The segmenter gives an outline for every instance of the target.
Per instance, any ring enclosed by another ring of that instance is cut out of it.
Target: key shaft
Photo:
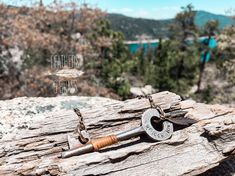
[[[116,134],[118,141],[123,141],[129,139],[133,137],[135,137],[145,132],[145,131],[141,125],[140,127],[134,128],[123,132],[119,132],[121,133]]]
[[[115,136],[117,140],[111,141],[106,145],[100,148],[104,148],[103,147],[117,143],[119,141],[123,141],[139,135],[142,133],[144,133],[144,130],[141,125],[140,127],[135,128],[133,129],[118,133],[119,134],[113,135]],[[94,142],[93,144],[91,140],[91,143],[85,145],[81,147],[76,148],[63,152],[62,151],[61,157],[63,158],[67,158],[75,155],[79,155],[91,152],[95,150],[94,146]],[[106,136],[108,137],[104,137],[96,140],[102,140],[111,136]]]
[[[81,147],[80,147],[63,152],[62,151],[61,157],[63,158],[67,158],[75,155],[79,155],[94,151],[97,151],[102,148],[116,143],[119,141],[121,141],[129,139],[133,137],[135,137],[143,133],[145,133],[151,138],[156,141],[166,140],[166,139],[170,138],[173,132],[173,125],[172,123],[168,121],[164,121],[162,125],[163,125],[163,129],[160,131],[156,130],[152,125],[151,121],[153,117],[155,117],[159,118],[160,116],[158,110],[154,109],[149,109],[143,113],[142,118],[142,125],[139,127],[135,128],[122,132],[118,133],[115,135],[111,135],[92,140],[87,144]]]

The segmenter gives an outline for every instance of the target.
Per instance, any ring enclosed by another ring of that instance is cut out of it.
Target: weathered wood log
[[[193,101],[182,101],[178,95],[168,92],[161,92],[152,96],[155,103],[163,108],[166,113],[173,113],[179,109],[187,111],[185,118],[193,119],[197,122],[189,127],[175,126],[177,130],[169,140],[158,142],[154,142],[143,136],[125,141],[96,152],[64,159],[58,158],[62,151],[68,149],[67,139],[67,135],[73,133],[78,124],[78,118],[73,110],[61,110],[57,112],[38,114],[25,118],[20,116],[16,118],[10,114],[2,114],[0,126],[0,175],[147,175],[197,175],[217,166],[225,160],[235,156],[235,109],[217,105],[208,105],[197,103]],[[84,108],[80,110],[88,130],[92,137],[96,137],[118,132],[132,128],[140,125],[140,117],[144,110],[150,107],[148,99],[133,99],[122,102],[117,101],[98,106],[91,108]],[[11,113],[14,114],[14,108]]]

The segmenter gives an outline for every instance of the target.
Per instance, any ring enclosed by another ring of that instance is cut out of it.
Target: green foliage
[[[142,75],[145,84],[149,84],[153,86],[160,91],[168,90],[182,94],[186,93],[191,86],[195,84],[195,79],[198,73],[198,51],[196,45],[188,46],[187,51],[181,51],[179,47],[181,42],[172,40],[167,41],[161,42],[159,47],[154,51],[150,51],[144,55],[143,50],[138,52],[136,57],[140,56],[135,69],[137,75]],[[179,69],[181,69],[180,76],[179,73]],[[186,58],[182,62],[182,58]]]
[[[183,10],[181,13],[177,14],[176,19],[177,23],[171,27],[172,37],[170,41],[161,42],[159,47],[155,53],[155,71],[154,75],[156,75],[154,83],[155,87],[159,89],[160,91],[164,90],[168,90],[176,92],[180,94],[186,93],[191,86],[195,83],[195,79],[198,73],[199,55],[197,39],[197,29],[194,23],[194,19],[195,13],[191,4],[181,9]],[[193,37],[194,41],[193,39],[190,44],[187,41],[188,37]]]
[[[191,4],[182,8],[182,12],[176,15],[175,20],[161,21],[133,19],[131,17],[128,22],[125,21],[118,25],[127,33],[130,38],[134,39],[139,34],[150,34],[151,37],[170,36],[170,40],[164,41],[160,40],[159,45],[157,49],[145,51],[144,48],[132,56],[124,42],[124,34],[113,30],[111,25],[106,19],[100,19],[94,23],[95,28],[91,27],[85,30],[79,30],[76,28],[70,30],[70,25],[67,25],[67,18],[58,21],[58,23],[54,22],[47,27],[56,37],[58,33],[62,37],[59,41],[58,46],[54,44],[57,54],[63,53],[64,54],[72,52],[83,51],[85,47],[89,48],[82,53],[90,52],[85,57],[86,63],[85,67],[85,72],[91,69],[91,73],[95,73],[94,80],[113,90],[123,98],[128,98],[130,94],[130,83],[129,78],[135,77],[140,82],[144,84],[149,84],[160,91],[168,90],[183,95],[187,94],[190,88],[195,84],[198,77],[200,56],[198,39],[199,33],[209,35],[214,35],[218,25],[218,21],[211,21],[206,24],[203,32],[198,30],[195,20],[196,12]],[[53,50],[48,50],[46,46],[50,46],[49,43],[46,45],[35,45],[38,47],[29,47],[24,50],[24,67],[29,68],[33,65],[47,65]],[[211,88],[209,85],[208,88],[196,95],[207,102],[212,101]],[[74,47],[79,43],[78,39],[73,39],[71,35],[77,32],[81,32],[84,42],[84,46]],[[204,50],[209,50],[209,47],[204,46]],[[170,30],[165,27],[171,24]],[[64,26],[63,30],[59,33],[59,29]],[[77,24],[72,21],[71,26]],[[2,66],[0,61],[0,74]],[[231,54],[231,49],[229,49],[228,54]],[[230,81],[234,80],[233,76]],[[193,40],[188,41],[189,38]],[[203,69],[199,71],[203,72]],[[112,25],[117,25],[117,23]]]
[[[99,64],[97,68],[101,68],[98,76],[100,76],[105,86],[111,88],[121,96],[126,99],[130,93],[130,85],[128,80],[126,76],[130,70],[133,64],[128,58],[131,57],[127,47],[124,43],[124,37],[122,33],[113,31],[111,28],[110,23],[106,20],[103,19],[97,22],[97,26],[89,38],[94,42],[94,47],[99,53]],[[100,41],[100,43],[96,43],[95,41]]]
[[[168,36],[169,32],[167,29],[168,25],[170,25],[173,21],[173,19],[167,20],[154,20],[139,18],[135,18],[129,17],[119,14],[109,14],[108,13],[107,18],[111,23],[112,29],[116,31],[120,31],[123,32],[127,40],[136,40],[137,36],[142,36],[140,35],[146,34],[149,36],[155,38]]]
[[[49,62],[51,54],[50,51],[44,48],[29,48],[25,50],[23,56],[22,55],[23,64],[23,68],[30,68],[34,65],[38,65],[47,66]]]
[[[107,14],[107,19],[110,20],[111,24],[113,30],[123,32],[126,38],[126,40],[136,40],[136,36],[140,36],[143,34],[145,34],[153,38],[168,37],[170,33],[169,32],[168,27],[174,23],[174,19],[158,20],[153,20],[141,18],[134,18],[126,16],[119,14]],[[204,11],[195,11],[196,15],[195,16],[194,21],[198,28],[203,28],[207,22],[208,21],[213,19],[214,20],[218,20],[219,22],[219,29],[223,29],[230,26],[235,24],[233,20],[230,16],[220,15],[215,14]]]
[[[199,45],[197,37],[198,28],[197,30],[194,20],[195,13],[192,6],[189,5],[183,9],[182,13],[178,14],[176,18],[178,22],[171,28],[172,36],[171,40],[162,41],[160,38],[158,49],[153,50],[149,50],[146,52],[143,48],[137,52],[133,58],[135,65],[131,68],[131,73],[136,76],[143,80],[145,84],[149,84],[154,86],[157,90],[162,91],[167,90],[175,92],[183,95],[196,83],[196,79],[198,74],[199,56]],[[190,43],[187,42],[188,37],[194,37]]]
[[[185,7],[182,7],[182,12],[178,13],[175,18],[175,23],[170,26],[171,38],[172,39],[181,41],[181,48],[183,49],[185,44],[185,40],[189,37],[191,37],[194,39],[198,38],[197,37],[198,29],[196,25],[194,20],[195,18],[196,12],[194,11],[194,7],[190,4]]]

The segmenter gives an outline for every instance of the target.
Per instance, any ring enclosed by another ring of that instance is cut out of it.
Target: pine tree
[[[197,77],[198,54],[198,30],[194,22],[195,14],[194,7],[190,4],[185,7],[182,7],[182,12],[178,13],[175,18],[175,22],[170,28],[171,35],[170,40],[167,47],[167,58],[169,59],[169,63],[166,65],[170,65],[169,73],[171,81],[169,81],[172,88],[178,93],[185,93],[189,87],[193,85],[196,75]]]
[[[40,0],[39,5],[41,7],[43,7],[43,0]]]
[[[98,58],[97,67],[96,67],[99,71],[98,77],[102,78],[103,84],[110,88],[111,88],[121,96],[126,99],[129,94],[130,90],[129,82],[126,76],[127,72],[129,72],[131,65],[129,58],[128,60],[129,52],[127,47],[124,43],[124,37],[122,33],[118,32],[112,30],[109,21],[105,20],[106,19],[102,19],[97,22],[97,26],[91,34],[90,38],[93,48],[98,54]]]

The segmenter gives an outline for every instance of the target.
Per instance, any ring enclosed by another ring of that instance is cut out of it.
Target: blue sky
[[[107,12],[112,13],[120,13],[128,16],[155,19],[162,19],[173,18],[181,9],[179,8],[188,4],[192,3],[196,10],[203,10],[214,13],[219,14],[226,14],[226,10],[227,11],[232,8],[235,9],[235,0],[80,0],[74,1],[79,3],[84,2],[90,3],[89,4],[94,7],[98,7]],[[53,1],[51,0],[42,0],[46,4]],[[15,0],[4,0],[9,3]],[[60,0],[63,2],[68,2],[71,0]],[[27,0],[20,0],[21,2]]]
[[[235,10],[235,0],[86,0],[86,2],[90,2],[89,3],[97,6],[109,12],[118,13],[124,14],[129,16],[138,17],[157,19],[163,19],[172,18],[180,11],[182,6],[186,6],[188,4],[192,3],[196,10],[203,10],[218,14],[226,14],[226,11],[232,8],[234,8]]]

